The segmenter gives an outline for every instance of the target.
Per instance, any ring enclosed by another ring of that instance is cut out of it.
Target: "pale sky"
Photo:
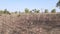
[[[0,10],[6,9],[10,11],[17,11],[15,10],[20,11],[22,11],[26,8],[31,9],[29,10],[37,8],[35,9],[41,9],[39,10],[44,9],[42,10],[47,9],[50,11],[52,9],[56,8],[56,3],[59,1],[57,0],[0,0]]]

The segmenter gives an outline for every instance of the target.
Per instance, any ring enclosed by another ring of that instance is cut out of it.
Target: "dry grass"
[[[20,16],[17,14],[18,15],[14,14],[12,15],[1,15],[0,18],[0,34],[47,34],[59,32],[57,33],[60,34],[59,31],[60,33],[60,31],[57,30],[60,30],[60,14],[20,14]],[[18,16],[19,16],[19,17],[18,18]]]

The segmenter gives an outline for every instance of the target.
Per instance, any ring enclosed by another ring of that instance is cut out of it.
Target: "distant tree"
[[[59,0],[56,5],[56,7],[60,8],[60,0]]]
[[[17,11],[13,12],[16,14],[17,14]]]
[[[10,12],[6,9],[4,9],[4,14],[10,14]]]
[[[4,9],[4,14],[8,13],[7,12],[7,9]]]
[[[32,13],[32,11],[29,12]]]
[[[36,9],[35,9],[31,10],[35,12],[33,13],[39,13],[41,11]]]
[[[25,13],[29,13],[29,9],[27,8],[25,8]]]
[[[39,11],[41,10],[37,10],[37,13],[41,12]]]
[[[5,12],[2,10],[0,10],[0,14],[3,14]]]
[[[52,9],[51,13],[56,13],[56,9]]]
[[[45,9],[45,13],[48,13],[48,9]]]

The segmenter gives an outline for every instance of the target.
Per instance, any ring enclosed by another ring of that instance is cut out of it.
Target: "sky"
[[[45,10],[43,9],[48,9],[49,11],[55,8],[56,8],[56,2],[57,4],[58,0],[0,0],[0,10],[2,10],[6,9],[10,11],[24,11],[25,8],[27,8],[31,10],[37,8],[35,9]]]

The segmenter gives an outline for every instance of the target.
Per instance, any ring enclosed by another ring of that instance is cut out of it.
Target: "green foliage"
[[[8,11],[6,10],[8,9],[4,9],[4,11],[2,10],[0,10],[0,14],[10,14],[8,15],[12,14]]]
[[[7,9],[4,9],[3,13],[4,11],[4,14],[10,14],[9,10],[8,12]]]
[[[29,9],[27,8],[25,8],[25,13],[29,13]]]
[[[1,10],[0,9],[0,14],[3,14],[5,12]]]
[[[56,13],[56,9],[52,9],[51,13]]]
[[[40,10],[37,10],[36,13],[39,13]]]
[[[33,13],[39,13],[40,10],[35,9],[31,10],[35,12]]]
[[[48,13],[48,9],[45,9],[45,13]]]
[[[59,7],[60,9],[60,0],[59,0],[56,5],[56,7]]]
[[[32,13],[32,11],[29,12]]]
[[[17,11],[13,12],[16,14],[17,14]]]

